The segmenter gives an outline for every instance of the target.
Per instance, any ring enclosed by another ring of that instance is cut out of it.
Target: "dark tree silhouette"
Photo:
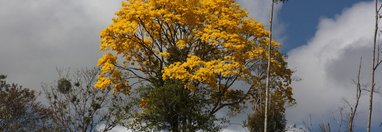
[[[16,84],[10,84],[5,81],[6,77],[5,75],[0,75],[0,130],[3,131],[43,131],[52,130],[53,128],[52,124],[50,124],[50,117],[51,111],[36,100],[38,94],[33,90],[27,89],[29,88],[24,88],[20,85]]]

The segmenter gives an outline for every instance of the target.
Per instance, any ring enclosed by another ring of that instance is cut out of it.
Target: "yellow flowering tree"
[[[117,12],[112,24],[101,32],[101,41],[100,50],[108,52],[98,61],[98,66],[101,66],[101,73],[95,86],[102,89],[110,86],[117,91],[129,93],[134,88],[138,89],[145,85],[149,85],[154,88],[160,88],[169,83],[180,84],[182,95],[200,94],[203,90],[204,110],[206,115],[213,115],[220,110],[227,107],[236,112],[240,112],[240,104],[253,99],[260,89],[264,89],[266,64],[268,55],[266,50],[270,41],[268,31],[264,29],[262,24],[251,18],[247,17],[248,13],[232,0],[130,0],[122,3],[122,8]],[[288,101],[293,101],[290,83],[291,71],[287,68],[287,64],[278,49],[280,43],[272,42],[272,65],[271,78],[273,91],[280,91],[280,97]],[[144,111],[149,108],[147,101],[152,93],[141,95],[139,106]],[[170,127],[173,132],[178,129]]]

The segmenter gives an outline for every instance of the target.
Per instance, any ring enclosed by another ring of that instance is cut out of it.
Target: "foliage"
[[[119,93],[113,93],[112,90],[106,90],[94,89],[93,85],[99,70],[97,69],[86,69],[75,73],[71,78],[68,73],[65,77],[61,77],[55,84],[49,85],[47,84],[43,86],[43,89],[49,102],[49,106],[53,113],[53,121],[60,131],[78,131],[89,132],[97,130],[98,131],[106,131],[110,130],[116,126],[121,124],[128,119],[128,113],[129,108],[125,99],[127,97]],[[62,74],[62,71],[58,73]]]
[[[28,89],[21,86],[17,84],[9,84],[5,81],[6,77],[5,75],[0,75],[0,130],[5,132],[10,131],[43,131],[52,130],[53,128],[50,123],[50,115],[51,111],[47,108],[40,104],[36,99],[37,93],[33,90]]]
[[[286,126],[285,111],[285,104],[284,99],[278,97],[281,97],[273,93],[271,96],[270,108],[269,106],[268,116],[267,131],[272,132],[283,132]],[[246,126],[247,126],[250,132],[263,132],[264,130],[264,115],[265,117],[264,110],[264,103],[258,103],[258,104],[254,106],[253,112],[255,112],[248,116],[248,121],[246,122]]]
[[[117,91],[129,93],[136,84],[148,84],[150,88],[159,90],[147,90],[149,96],[151,92],[162,91],[163,95],[173,95],[169,98],[179,97],[170,90],[160,90],[161,89],[169,89],[170,85],[166,86],[168,82],[176,82],[177,87],[173,88],[186,93],[180,96],[192,102],[196,101],[195,106],[200,106],[205,114],[201,117],[215,116],[216,112],[228,107],[234,113],[239,112],[242,105],[245,101],[255,99],[259,90],[264,88],[265,82],[265,72],[268,53],[266,51],[270,40],[268,31],[263,28],[262,24],[251,18],[247,17],[248,13],[232,0],[131,0],[122,3],[122,8],[117,12],[112,24],[101,32],[101,41],[100,50],[108,52],[97,61],[102,70],[94,87],[103,89],[110,85]],[[289,103],[293,103],[292,92],[290,85],[292,72],[288,68],[283,56],[278,49],[280,44],[272,41],[273,52],[271,60],[272,64],[271,80],[272,90],[278,92],[277,96]],[[185,106],[180,103],[171,104],[173,115],[184,114],[173,107],[178,105]],[[142,103],[150,99],[157,100],[148,96],[140,96]],[[141,107],[143,111],[161,110],[163,109],[150,109],[153,107]],[[193,99],[192,94],[204,95]],[[136,89],[146,89],[140,86]],[[162,101],[158,99],[158,105]]]
[[[206,105],[207,101],[205,101],[205,91],[195,92],[191,93],[191,92],[184,89],[183,86],[175,82],[170,83],[166,83],[163,87],[155,87],[149,86],[141,87],[139,93],[142,98],[142,101],[139,101],[139,105],[142,109],[141,113],[135,122],[136,124],[145,124],[144,126],[140,125],[137,125],[137,129],[141,131],[148,130],[167,130],[174,131],[178,130],[185,131],[195,131],[199,130],[214,131],[218,131],[220,128],[213,123],[217,120],[205,110]]]

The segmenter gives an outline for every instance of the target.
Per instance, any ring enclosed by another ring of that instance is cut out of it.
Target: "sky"
[[[297,105],[288,108],[287,113],[288,123],[301,125],[303,121],[307,121],[310,115],[316,118],[316,122],[321,122],[337,115],[338,108],[344,105],[343,100],[353,101],[354,87],[352,80],[356,78],[356,73],[360,58],[362,55],[362,83],[367,86],[370,72],[370,61],[373,27],[373,17],[371,0],[291,0],[284,4],[278,4],[276,10],[275,34],[276,40],[283,43],[282,51],[288,56],[289,67],[295,71],[294,77],[298,80],[292,84]],[[0,73],[8,75],[8,81],[18,83],[31,89],[40,90],[42,82],[52,82],[57,76],[56,69],[69,68],[73,70],[94,66],[102,53],[98,51],[99,47],[99,32],[109,24],[114,13],[120,6],[120,0],[11,0],[0,0]],[[270,0],[238,0],[237,2],[250,12],[250,16],[267,25],[270,8]],[[364,92],[361,100],[362,104],[356,126],[361,132],[366,124],[366,104],[368,93]],[[376,126],[381,122],[382,104],[381,95],[376,95],[375,112],[373,119]],[[244,131],[238,126],[231,126],[224,131]],[[247,116],[239,115],[235,122]],[[377,127],[372,130],[379,132],[382,128]],[[382,76],[377,73],[377,80],[381,80]],[[379,82],[378,87],[382,86]]]
[[[288,51],[304,44],[313,37],[317,28],[318,23],[319,25],[319,20],[323,18],[332,18],[340,14],[344,10],[351,7],[353,4],[358,3],[364,1],[371,1],[369,0],[290,0],[283,5],[281,10],[279,11],[278,20],[282,22],[285,29],[283,32],[285,38],[284,43],[283,51],[287,52]],[[279,26],[275,28],[280,28]]]

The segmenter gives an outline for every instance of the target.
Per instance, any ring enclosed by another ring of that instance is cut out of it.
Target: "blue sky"
[[[287,37],[284,41],[284,45],[283,50],[288,51],[301,45],[306,44],[309,39],[312,38],[317,28],[319,21],[322,17],[326,17],[333,18],[346,8],[350,8],[353,4],[364,1],[371,1],[369,0],[290,0],[284,4],[282,8],[279,12],[278,20],[281,21],[285,29],[282,36]]]
[[[338,108],[344,106],[344,99],[353,102],[354,96],[354,85],[352,81],[357,75],[356,70],[361,56],[363,57],[361,75],[361,83],[365,85],[364,89],[369,89],[370,71],[369,67],[371,58],[374,19],[373,4],[371,0],[290,0],[288,3],[284,4],[279,12],[278,19],[283,29],[281,37],[285,38],[283,50],[289,55],[288,61],[289,65],[295,72],[294,76],[302,80],[293,83],[294,91],[294,95],[297,101],[297,106],[288,109],[287,116],[289,122],[300,123],[307,120],[308,115],[312,115],[317,122],[321,122],[338,115]],[[357,131],[365,131],[367,113],[368,95],[370,94],[365,92],[361,98],[361,105],[356,122]],[[371,131],[380,131],[382,127],[378,127],[381,119],[381,96],[375,96],[375,103],[373,118],[374,127]],[[381,80],[381,76],[377,74],[377,80]],[[379,88],[382,82],[377,82]],[[380,73],[381,69],[376,72]]]

